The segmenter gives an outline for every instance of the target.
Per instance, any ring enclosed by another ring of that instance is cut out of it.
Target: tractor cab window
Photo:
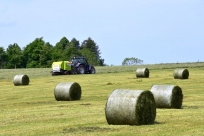
[[[72,59],[72,64],[74,64],[78,62],[74,59]]]
[[[79,63],[87,65],[88,63],[86,59],[82,58],[72,58],[72,64],[76,64]]]
[[[86,64],[88,64],[86,60],[85,59],[81,59],[81,63]]]
[[[80,64],[81,63],[84,63],[84,60],[83,59],[79,59]]]

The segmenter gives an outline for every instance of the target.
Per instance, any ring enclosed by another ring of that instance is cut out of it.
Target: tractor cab
[[[82,57],[74,57],[71,59],[71,63],[72,67],[76,69],[77,73],[82,74],[88,73],[95,74],[95,68],[92,66],[90,66],[86,58]]]

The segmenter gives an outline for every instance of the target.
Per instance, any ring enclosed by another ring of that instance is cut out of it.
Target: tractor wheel
[[[92,66],[89,72],[91,74],[95,74],[95,72],[96,72],[94,67]]]
[[[80,74],[85,74],[85,67],[82,65],[80,65],[77,69],[77,73]]]
[[[64,74],[67,75],[70,73],[67,71],[65,71]]]
[[[55,76],[55,74],[56,73],[52,72],[52,76]]]

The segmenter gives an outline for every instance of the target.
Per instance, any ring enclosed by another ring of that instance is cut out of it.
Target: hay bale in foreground
[[[177,79],[188,79],[189,75],[189,71],[186,69],[175,69],[174,72],[174,78]]]
[[[138,68],[136,71],[136,77],[139,78],[139,77],[148,78],[149,76],[149,69],[147,68]]]
[[[181,108],[183,99],[182,89],[178,86],[170,85],[153,85],[150,91],[152,92],[156,103],[156,107],[159,108],[174,108],[178,109]]]
[[[106,119],[108,123],[108,124],[117,125],[140,125],[153,124],[156,116],[156,106],[155,101],[153,95],[150,91],[138,90],[131,90],[115,89],[110,95],[107,101],[105,109]]]
[[[26,75],[16,75],[14,78],[13,82],[15,86],[22,85],[28,85],[29,83],[29,77]]]
[[[54,90],[55,99],[58,101],[66,101],[79,100],[81,97],[81,92],[82,94],[81,87],[78,83],[74,82],[62,82],[58,84],[57,84]]]

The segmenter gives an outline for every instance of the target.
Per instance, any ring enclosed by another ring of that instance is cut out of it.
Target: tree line
[[[143,64],[143,60],[142,60],[138,58],[132,57],[130,58],[125,58],[122,63],[122,65],[134,65]]]
[[[104,63],[104,59],[102,59],[100,55],[101,53],[99,47],[90,37],[82,42],[81,45],[77,39],[73,38],[72,38],[70,42],[66,37],[64,37],[58,42],[57,42],[55,46],[51,45],[49,42],[45,42],[42,36],[41,38],[37,38],[32,42],[22,49],[20,47],[17,43],[11,44],[10,44],[6,50],[2,47],[0,47],[0,68],[9,68],[7,69],[16,68],[44,68],[51,67],[52,63],[52,62],[57,61],[67,60],[71,60],[72,57],[77,56],[82,56],[88,59],[88,62],[92,65],[97,66],[101,66],[105,65]]]

